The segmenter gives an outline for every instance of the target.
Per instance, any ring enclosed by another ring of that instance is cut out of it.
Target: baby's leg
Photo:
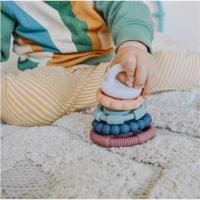
[[[57,68],[45,67],[39,69],[29,70],[21,72],[16,76],[12,75],[9,75],[3,78],[1,85],[1,117],[3,121],[9,124],[22,125],[26,126],[41,125],[49,124],[65,113],[64,104],[71,91],[70,88],[70,83],[71,77],[68,72],[67,74],[64,68]]]
[[[154,91],[170,90],[179,90],[190,89],[194,87],[200,87],[200,54],[178,53],[167,51],[161,51],[154,53],[154,58],[156,59],[158,67],[158,81],[154,89]]]
[[[73,93],[72,91],[71,96],[68,100],[65,105],[67,107],[67,111],[69,112],[78,111],[85,109],[90,108],[96,105],[97,104],[96,99],[96,91],[100,88],[100,84],[103,79],[105,75],[107,70],[109,69],[111,62],[105,62],[98,65],[78,65],[73,68],[72,67],[73,81],[74,83],[75,81]]]
[[[104,75],[109,63],[103,63],[97,66],[93,65],[80,65],[67,69],[59,67],[50,67],[38,68],[21,72],[17,76],[9,75],[3,78],[1,85],[1,117],[3,121],[9,124],[29,126],[50,124],[51,123],[64,114],[78,110],[90,107],[96,104],[96,92]]]

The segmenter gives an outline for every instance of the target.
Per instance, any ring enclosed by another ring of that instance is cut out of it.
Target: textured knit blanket
[[[148,102],[148,110],[151,114],[157,128],[157,136],[152,140],[144,144],[125,148],[102,148],[92,143],[89,137],[89,132],[93,118],[90,110],[83,113],[72,113],[59,119],[50,126],[36,127],[29,128],[2,124],[2,197],[5,198],[114,198],[200,198],[200,90],[194,89],[190,91],[174,91],[155,94],[149,97]]]
[[[2,160],[1,164],[2,172],[2,198],[200,198],[200,89],[194,89],[190,91],[174,91],[157,94],[152,95],[148,100],[148,111],[152,116],[157,129],[157,136],[152,140],[144,144],[126,148],[115,148],[109,149],[100,147],[92,143],[89,137],[89,132],[93,118],[90,111],[82,113],[72,113],[59,119],[50,126],[36,127],[29,128],[2,124],[1,128],[2,138]],[[153,50],[166,50],[182,52],[188,50],[186,44],[179,44],[174,40],[161,34],[157,34],[153,46]],[[13,55],[9,62],[2,65],[2,75],[9,73],[17,73],[16,66],[17,57]]]

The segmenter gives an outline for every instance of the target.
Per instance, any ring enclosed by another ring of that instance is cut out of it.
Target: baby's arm
[[[15,23],[6,13],[6,11],[3,5],[3,2],[1,2],[1,32],[0,36],[1,40],[1,53],[0,62],[6,61],[9,57],[10,48],[11,36],[13,31],[15,27]]]
[[[97,8],[101,12],[104,18],[108,25],[111,29],[113,37],[114,42],[116,46],[116,56],[113,63],[120,63],[125,68],[126,72],[119,75],[119,80],[130,86],[134,85],[138,87],[144,86],[143,95],[147,95],[152,88],[155,81],[155,74],[156,76],[154,59],[150,53],[151,51],[151,44],[153,37],[153,27],[151,17],[148,9],[146,5],[141,2],[114,1],[99,1],[95,3]]]

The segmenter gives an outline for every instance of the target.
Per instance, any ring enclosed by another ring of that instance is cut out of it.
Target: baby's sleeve
[[[11,40],[11,36],[15,27],[15,21],[8,16],[2,2],[1,3],[1,32],[0,36],[1,42],[1,53],[0,62],[6,61],[9,57],[10,47]]]
[[[153,38],[153,25],[150,13],[148,8],[144,3],[136,1],[97,1],[95,4],[97,10],[101,14],[108,26],[111,30],[113,36],[113,40],[117,48],[124,42],[133,40],[135,41],[139,41],[146,45],[148,48],[150,52],[151,50],[151,45]]]

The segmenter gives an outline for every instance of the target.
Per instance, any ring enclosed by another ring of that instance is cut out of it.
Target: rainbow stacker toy
[[[155,137],[156,132],[155,128],[152,124],[152,120],[151,115],[146,112],[147,107],[142,96],[140,95],[142,89],[131,88],[122,83],[116,79],[117,74],[125,70],[118,64],[110,69],[106,77],[103,81],[100,88],[97,92],[97,100],[98,104],[93,114],[94,115],[94,119],[92,123],[92,129],[90,132],[90,137],[93,142],[98,145],[106,147],[125,147],[143,143]]]

